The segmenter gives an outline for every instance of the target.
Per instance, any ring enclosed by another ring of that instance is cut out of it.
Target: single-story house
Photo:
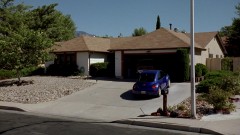
[[[143,65],[148,66],[149,62],[154,67],[166,70],[173,70],[177,68],[175,62],[177,58],[175,56],[177,49],[182,48],[190,49],[190,38],[189,34],[185,33],[176,32],[172,30],[162,28],[142,36],[134,37],[106,38],[83,36],[72,39],[68,41],[57,43],[55,47],[53,53],[56,54],[57,58],[53,63],[67,63],[72,62],[77,64],[79,68],[84,67],[85,71],[85,75],[89,75],[89,67],[92,63],[108,61],[108,56],[113,57],[115,65],[115,76],[119,78],[126,77],[134,77],[136,73],[138,67]],[[195,62],[198,63],[206,64],[206,58],[222,58],[227,53],[223,45],[222,41],[217,32],[203,32],[201,33],[195,33]]]

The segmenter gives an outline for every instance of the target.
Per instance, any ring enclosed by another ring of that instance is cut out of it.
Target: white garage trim
[[[124,51],[124,54],[140,54],[153,53],[174,53],[178,50],[174,49],[170,49],[172,50],[145,50],[131,51]]]
[[[116,51],[115,54],[115,74],[116,78],[122,78],[123,77],[122,74],[122,51]]]

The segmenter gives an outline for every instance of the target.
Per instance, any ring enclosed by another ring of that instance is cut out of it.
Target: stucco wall
[[[115,54],[115,76],[118,78],[122,78],[122,52],[120,51],[116,51]]]
[[[201,52],[201,56],[199,55],[196,56],[196,62],[194,63],[201,63],[205,65],[206,65],[206,59],[209,58],[223,58],[224,56],[224,55],[218,43],[216,38],[213,38],[206,47],[205,49],[207,50],[204,50]]]
[[[89,73],[89,53],[87,52],[79,52],[77,53],[77,57],[76,61],[79,69],[83,67],[84,69],[84,75],[87,75],[88,77]]]

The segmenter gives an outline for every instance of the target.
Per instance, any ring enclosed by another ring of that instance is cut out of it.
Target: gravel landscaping
[[[91,86],[95,84],[96,83],[85,81],[87,80],[80,79],[76,79],[64,77],[46,77],[36,76],[32,76],[30,77],[22,77],[21,79],[27,82],[31,82],[29,84],[18,86],[12,82],[16,81],[17,79],[0,80],[0,101],[11,102],[21,103],[32,104],[51,101],[73,93],[79,91],[83,89]]]

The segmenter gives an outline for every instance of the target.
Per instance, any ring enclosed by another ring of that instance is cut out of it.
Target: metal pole
[[[195,119],[196,119],[196,104],[195,89],[195,53],[194,38],[194,0],[191,0],[191,6],[190,4],[191,8],[190,7],[191,11],[190,21],[191,27],[191,117]]]

